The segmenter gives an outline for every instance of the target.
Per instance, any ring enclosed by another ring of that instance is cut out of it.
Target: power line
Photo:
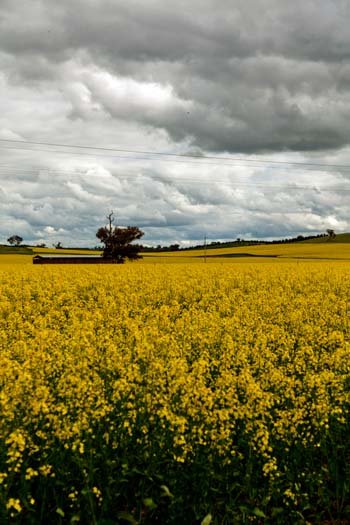
[[[75,145],[71,144],[65,144],[46,142],[42,142],[8,139],[0,139],[0,142],[7,142],[17,144],[22,144],[40,146],[60,147],[81,149],[88,150],[95,150],[107,152],[113,152],[128,153],[146,155],[154,155],[180,158],[203,159],[224,161],[237,162],[254,163],[272,164],[296,166],[306,166],[338,169],[350,169],[350,165],[305,162],[291,161],[281,161],[269,159],[252,159],[237,157],[225,157],[205,155],[183,154],[171,153],[152,151],[115,148],[109,148],[98,146]],[[39,149],[30,151],[41,151]],[[73,152],[65,152],[70,154]]]
[[[291,185],[281,184],[267,184],[264,182],[245,182],[245,180],[236,180],[220,178],[215,177],[215,179],[206,180],[204,184],[214,184],[219,183],[232,186],[248,187],[268,189],[292,190],[299,191],[336,192],[346,192],[350,191],[350,186],[322,187],[299,185],[295,184]],[[31,166],[28,168],[22,167],[18,168],[11,165],[0,165],[0,174],[6,176],[16,174],[44,176],[67,175],[82,177],[92,176],[99,176],[94,172],[87,173],[90,169],[89,167],[84,170],[80,168],[74,171],[68,170],[54,170],[45,166]],[[111,177],[117,179],[139,178],[138,177],[151,179],[165,184],[188,183],[198,183],[203,184],[203,180],[199,178],[195,178],[181,175],[173,179],[148,172],[140,173],[116,173],[106,170]]]
[[[313,191],[318,193],[333,192],[346,193],[350,192],[350,187],[339,186],[337,187],[325,187],[321,188],[317,187],[294,185],[274,185],[257,182],[253,183],[248,183],[243,181],[227,180],[215,178],[210,180],[205,181],[205,185],[214,184],[224,184],[233,188],[233,189],[246,188],[251,188],[263,191],[265,193],[274,193],[286,191]],[[198,178],[198,179],[180,176],[175,179],[170,179],[150,174],[142,174],[141,177],[154,180],[161,183],[170,185],[194,183],[204,184],[202,180]],[[82,176],[86,176],[89,174],[77,171],[73,172],[69,171],[49,171],[42,168],[42,173],[26,170],[21,171],[22,174],[29,174],[42,176],[47,175],[61,175]],[[131,174],[111,174],[113,178],[118,180],[121,179],[136,178],[140,177],[140,174]],[[0,174],[6,176],[18,173],[18,169],[13,172],[2,171],[0,166]],[[91,176],[96,175],[95,173],[90,173]]]
[[[205,181],[206,184],[211,184],[220,183],[237,187],[249,187],[258,189],[262,189],[266,193],[276,190],[285,191],[302,191],[329,192],[349,192],[350,188],[342,186],[332,187],[322,187],[324,188],[295,185],[274,185],[258,182],[250,183],[239,181],[235,181],[224,179],[218,179],[216,176],[215,179]],[[81,170],[71,171],[64,170],[62,171],[53,170],[44,166],[25,168],[24,167],[18,168],[14,166],[4,165],[0,165],[0,173],[7,175],[6,170],[13,170],[17,173],[30,173],[40,175],[51,175],[60,174],[64,175],[87,176],[87,172],[83,173]],[[202,183],[200,179],[196,179],[177,175],[176,179],[169,179],[145,172],[142,176],[147,177],[165,184]],[[140,174],[113,174],[109,171],[107,172],[114,177],[121,178],[138,177]],[[116,157],[128,160],[146,160],[136,157]],[[188,162],[190,161],[169,160],[164,160],[170,162]],[[91,156],[91,154],[81,152],[77,154],[87,155]],[[59,153],[72,154],[69,152],[57,151]],[[293,166],[287,166],[283,169],[291,169]],[[87,146],[80,146],[89,149],[94,149]],[[9,149],[28,149],[26,148],[12,148]],[[29,151],[41,151],[39,150],[29,149]],[[209,165],[214,165],[217,163],[209,163]],[[42,151],[50,152],[47,149]],[[254,167],[261,169],[261,166]],[[195,162],[194,164],[203,164]],[[1,142],[5,139],[0,139]],[[92,172],[90,175],[94,175]],[[232,166],[237,167],[237,165]]]
[[[345,192],[350,191],[350,187],[341,186],[333,187],[325,187],[321,188],[313,186],[289,185],[282,184],[278,185],[274,184],[268,184],[260,182],[247,182],[240,180],[231,180],[220,178],[206,180],[204,184],[214,184],[218,183],[230,185],[231,186],[254,187],[269,189],[294,190],[308,190],[320,192],[330,192],[328,191]],[[7,175],[12,175],[17,173],[43,176],[48,175],[53,175],[90,176],[99,175],[95,173],[89,173],[86,171],[54,170],[42,166],[37,168],[33,167],[29,169],[4,166],[0,166],[0,174]],[[171,179],[150,173],[126,173],[114,174],[108,171],[111,176],[116,179],[124,178],[123,179],[143,177],[144,178],[150,178],[154,180],[165,184],[186,183],[186,182],[203,184],[203,179],[184,176],[179,176],[175,179]]]
[[[21,147],[19,148],[0,145],[0,149],[6,149],[12,151],[21,151],[23,150],[36,153],[34,152],[56,153],[68,155],[88,156],[96,159],[99,158],[111,158],[120,160],[135,161],[151,161],[171,163],[190,164],[194,165],[217,166],[217,165],[224,166],[228,166],[232,168],[242,167],[246,168],[248,167],[261,170],[266,170],[267,166],[257,166],[242,164],[234,164],[214,162],[204,162],[184,160],[184,161],[176,159],[152,158],[126,156],[116,155],[101,155],[84,152],[74,152],[55,150],[49,150],[38,148],[34,149]],[[323,170],[320,168],[296,166],[288,166],[287,164],[283,166],[283,171],[290,170],[294,173],[298,170],[302,170],[303,174],[305,171],[314,172],[320,172],[328,173],[330,170]],[[281,170],[282,166],[269,166],[268,169],[277,169]],[[349,168],[344,167],[343,169],[350,169],[350,165]]]

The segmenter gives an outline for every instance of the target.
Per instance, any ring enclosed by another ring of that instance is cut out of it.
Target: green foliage
[[[135,260],[142,258],[139,254],[141,247],[138,245],[132,243],[132,242],[141,238],[144,234],[138,227],[130,226],[124,228],[112,226],[113,220],[113,213],[108,215],[109,222],[109,226],[99,228],[95,236],[104,244],[103,257],[115,260],[118,263],[124,263],[126,259]]]
[[[7,240],[8,243],[12,246],[19,246],[23,240],[23,238],[17,235],[11,235]]]

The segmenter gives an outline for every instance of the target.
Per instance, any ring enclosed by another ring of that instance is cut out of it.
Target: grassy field
[[[315,244],[322,243],[328,243],[332,244],[337,243],[350,243],[350,233],[343,233],[341,234],[337,234],[335,238],[330,241],[326,238],[318,238],[305,241],[301,241],[304,243],[313,243],[311,244],[317,243]]]
[[[17,247],[14,247],[6,245],[0,245],[0,255],[21,254],[27,255],[31,255],[34,253],[33,252],[32,248],[28,247],[21,246]]]

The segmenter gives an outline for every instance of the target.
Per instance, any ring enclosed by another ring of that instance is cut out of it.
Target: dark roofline
[[[33,257],[33,264],[115,264],[117,261],[110,259],[104,258],[101,256],[89,256],[91,255],[81,256],[78,255],[74,256],[70,255],[66,256],[49,256],[37,255]]]

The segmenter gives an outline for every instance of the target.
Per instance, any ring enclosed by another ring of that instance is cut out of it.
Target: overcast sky
[[[21,235],[26,242],[94,246],[96,229],[104,224],[110,209],[116,212],[118,225],[136,225],[145,231],[144,244],[195,243],[207,239],[268,238],[320,233],[331,227],[337,232],[350,231],[350,8],[349,0],[200,0],[169,2],[162,0],[0,0],[0,223],[0,244],[13,234]],[[107,148],[113,151],[24,144],[9,140]],[[131,153],[141,151],[197,155],[199,159]]]

